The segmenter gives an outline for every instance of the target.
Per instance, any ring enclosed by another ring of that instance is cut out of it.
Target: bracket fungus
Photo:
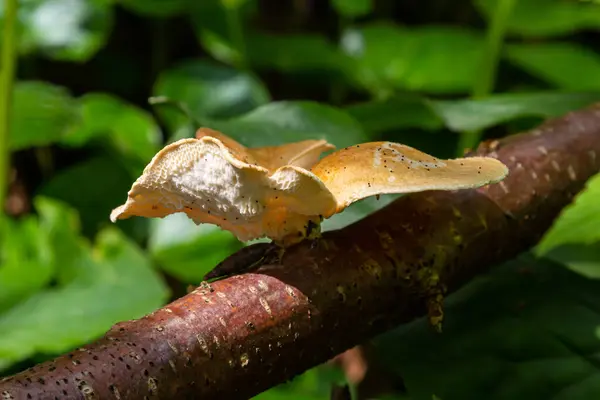
[[[182,211],[197,224],[210,223],[232,232],[241,242],[267,236],[280,246],[286,247],[319,233],[318,227],[322,220],[342,211],[351,204],[366,197],[389,193],[407,193],[431,190],[453,190],[479,187],[502,180],[508,173],[507,167],[495,158],[479,157],[441,160],[407,146],[389,142],[373,142],[352,146],[332,153],[319,160],[322,153],[335,148],[324,140],[309,140],[272,147],[248,148],[219,132],[202,127],[194,138],[182,139],[166,146],[151,161],[129,191],[126,203],[113,210],[110,217],[113,222],[133,216],[162,217]]]

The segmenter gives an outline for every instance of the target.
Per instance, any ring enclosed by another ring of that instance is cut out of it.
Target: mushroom
[[[248,148],[219,132],[202,127],[197,133],[196,138],[183,139],[168,145],[156,154],[129,191],[126,203],[113,210],[110,217],[113,222],[133,216],[160,217],[183,211],[197,224],[211,223],[231,232],[242,242],[267,236],[281,247],[285,248],[307,238],[318,236],[321,220],[342,211],[351,204],[366,197],[389,193],[407,193],[431,190],[451,190],[473,188],[499,182],[508,174],[508,168],[495,158],[477,157],[441,160],[405,145],[389,142],[372,142],[353,146],[334,152],[319,160],[322,153],[335,147],[323,140],[309,140],[272,147]]]

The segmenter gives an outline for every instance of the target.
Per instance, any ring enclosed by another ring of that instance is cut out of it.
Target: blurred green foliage
[[[600,101],[600,4],[595,1],[561,0],[482,0],[399,2],[388,0],[275,1],[271,0],[21,0],[19,4],[15,44],[19,59],[10,112],[8,139],[11,161],[9,193],[0,223],[0,374],[9,374],[100,337],[114,322],[142,316],[181,294],[221,259],[243,246],[232,235],[212,226],[197,226],[180,214],[157,220],[132,219],[109,225],[109,210],[122,203],[131,184],[163,144],[192,135],[200,125],[218,129],[249,146],[271,145],[310,138],[325,138],[339,147],[371,140],[393,140],[415,146],[441,157],[453,157],[482,137],[507,135],[533,126],[548,118]],[[600,293],[596,279],[600,276],[600,181],[597,176],[563,213],[536,249],[476,280],[449,298],[445,334],[433,335],[423,319],[403,326],[374,341],[376,354],[401,390],[385,394],[372,387],[371,398],[421,399],[510,398],[591,398],[600,395],[596,355],[600,349]],[[256,397],[260,399],[327,399],[332,385],[345,382],[339,369],[326,364]],[[325,222],[324,229],[337,229],[362,218],[393,200],[393,195],[366,200]],[[4,3],[0,3],[0,28],[6,25]]]

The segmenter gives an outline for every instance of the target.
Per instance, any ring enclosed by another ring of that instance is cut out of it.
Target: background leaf
[[[97,338],[113,324],[122,320],[137,318],[159,307],[166,299],[167,289],[152,269],[149,262],[140,249],[124,236],[114,229],[110,229],[100,232],[94,251],[95,257],[89,251],[76,261],[81,265],[75,278],[67,284],[40,292],[0,314],[0,370],[15,361],[19,361],[37,352],[46,353],[58,353],[67,351],[81,343]]]
[[[96,157],[61,171],[39,190],[39,194],[64,201],[80,212],[83,230],[86,235],[90,236],[101,227],[110,223],[109,216],[112,209],[119,205],[126,199],[126,195],[134,179],[120,161],[116,161],[107,157]],[[135,224],[144,220],[138,219],[131,219],[119,223],[121,228],[134,229]]]
[[[81,146],[92,140],[98,140],[111,146],[125,158],[133,159],[143,167],[154,155],[159,150],[162,139],[161,131],[150,114],[111,95],[99,93],[91,93],[80,98],[82,122],[71,130],[67,136],[63,138],[62,143],[72,146]],[[135,175],[140,171],[134,171]]]
[[[183,103],[194,117],[200,119],[208,117],[213,118],[229,118],[250,111],[259,106],[267,103],[270,98],[268,91],[256,77],[249,73],[241,72],[229,67],[203,61],[187,61],[167,70],[160,75],[153,90],[155,96],[165,96],[169,99]],[[178,112],[164,106],[159,109],[161,115],[172,131],[187,123],[187,119]]]
[[[354,104],[346,108],[346,111],[362,124],[365,129],[371,134],[384,132],[396,129],[415,128],[427,130],[437,130],[443,127],[442,121],[430,106],[424,97],[408,94],[399,94],[383,100],[375,100],[362,103]]]
[[[564,265],[564,266],[577,273],[588,278],[595,279],[600,278],[600,241],[588,244],[580,243],[566,243],[554,247],[544,254],[544,257],[552,260]]]
[[[447,127],[456,132],[483,130],[519,118],[533,116],[543,118],[557,117],[571,111],[582,108],[600,99],[600,92],[596,93],[527,92],[529,93],[510,93],[494,95],[483,99],[473,100],[468,99],[452,101],[427,101],[431,107],[444,122]]]
[[[24,220],[17,223],[4,218],[1,223],[1,250],[2,258],[0,264],[0,312],[1,312],[47,285],[55,272],[50,259],[51,250],[47,236],[43,234],[37,221],[31,216]]]
[[[415,28],[406,28],[386,23],[377,23],[363,26],[358,30],[352,30],[345,32],[342,42],[347,53],[355,59],[354,77],[361,85],[380,96],[388,95],[391,88],[412,90],[430,93],[459,93],[467,91],[472,87],[483,49],[483,38],[475,32],[465,29],[441,26],[431,26]],[[451,65],[451,74],[446,68]]]
[[[284,102],[272,102],[243,115],[224,121],[214,121],[209,124],[210,127],[226,133],[245,145],[249,147],[267,146],[308,139],[325,139],[332,143],[340,148],[365,141],[367,137],[360,124],[349,115],[343,111],[334,107],[312,102],[301,102],[286,101]]]
[[[599,315],[600,300],[596,294],[600,288],[597,281],[588,280],[555,264],[525,257],[498,268],[488,276],[480,277],[447,300],[444,334],[434,333],[423,318],[382,336],[378,341],[379,353],[388,365],[402,375],[411,399],[431,399],[434,395],[442,399],[476,398],[497,399],[514,399],[549,398],[558,399],[591,398],[600,391],[595,355],[600,350]]]
[[[247,38],[247,44],[249,59],[253,66],[260,68],[273,68],[281,71],[290,72],[318,70],[325,70],[337,72],[343,70],[343,65],[347,61],[343,54],[330,42],[324,36],[304,34],[278,36],[261,33],[255,33]]]
[[[188,10],[193,28],[199,41],[212,57],[219,61],[233,65],[239,65],[242,61],[242,49],[239,48],[239,43],[233,43],[231,32],[234,26],[232,23],[232,11],[223,6],[220,0],[204,0],[200,2],[193,2]],[[242,5],[233,12],[238,15],[240,20],[246,19],[250,19],[256,16],[257,0],[245,0]],[[246,35],[242,36],[246,41]]]
[[[565,208],[549,230],[544,236],[538,244],[536,248],[536,253],[542,255],[546,253],[550,250],[561,245],[570,243],[589,244],[600,241],[600,230],[595,217],[600,215],[600,203],[598,200],[600,197],[600,173],[589,180],[584,191],[577,195],[573,203]]]
[[[35,146],[45,146],[56,142],[62,139],[74,125],[78,123],[80,118],[80,111],[77,103],[64,88],[43,82],[19,82],[15,87],[11,117],[10,144],[11,149],[18,150]]]
[[[562,35],[585,29],[600,27],[600,7],[590,2],[582,1],[559,1],[537,0],[520,0],[515,2],[515,6],[511,14],[507,25],[510,33],[516,34],[528,37],[545,37]],[[500,0],[475,0],[475,4],[482,14],[489,19]]]
[[[22,1],[19,11],[19,19],[21,23],[21,31],[19,47],[22,53],[30,53],[37,50],[54,59],[81,62],[89,60],[104,44],[112,27],[113,21],[112,8],[109,1],[101,0],[30,0]],[[0,7],[0,18],[2,18],[2,7]]]
[[[120,2],[123,7],[134,12],[144,15],[158,17],[167,17],[176,15],[184,12],[190,5],[190,0],[121,0]]]
[[[333,0],[332,3],[337,12],[346,17],[350,18],[354,18],[362,16],[368,14],[372,11],[373,7],[373,0]]]
[[[509,60],[514,64],[535,76],[539,77],[556,87],[569,90],[600,90],[600,55],[582,46],[569,43],[545,43],[532,45],[514,45],[508,46],[506,53]]]
[[[150,226],[149,249],[156,262],[168,273],[187,283],[199,283],[203,280],[203,276],[224,259],[243,246],[232,234],[213,225],[205,224],[197,225],[184,214],[176,213],[161,219],[153,219]]]

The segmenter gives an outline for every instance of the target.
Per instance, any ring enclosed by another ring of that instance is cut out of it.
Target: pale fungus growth
[[[274,147],[248,148],[219,132],[203,128],[198,131],[196,138],[182,139],[163,148],[151,161],[129,191],[126,203],[112,211],[110,220],[124,219],[132,216],[163,217],[173,213],[183,212],[196,223],[211,223],[231,232],[242,242],[266,236],[284,247],[318,234],[320,221],[344,210],[350,204],[366,197],[389,193],[407,193],[431,190],[451,190],[473,188],[501,181],[508,173],[507,167],[495,158],[473,157],[450,160],[441,160],[404,145],[387,142],[374,142],[352,146],[330,154],[319,161],[321,154],[335,147],[323,140],[308,140]]]

